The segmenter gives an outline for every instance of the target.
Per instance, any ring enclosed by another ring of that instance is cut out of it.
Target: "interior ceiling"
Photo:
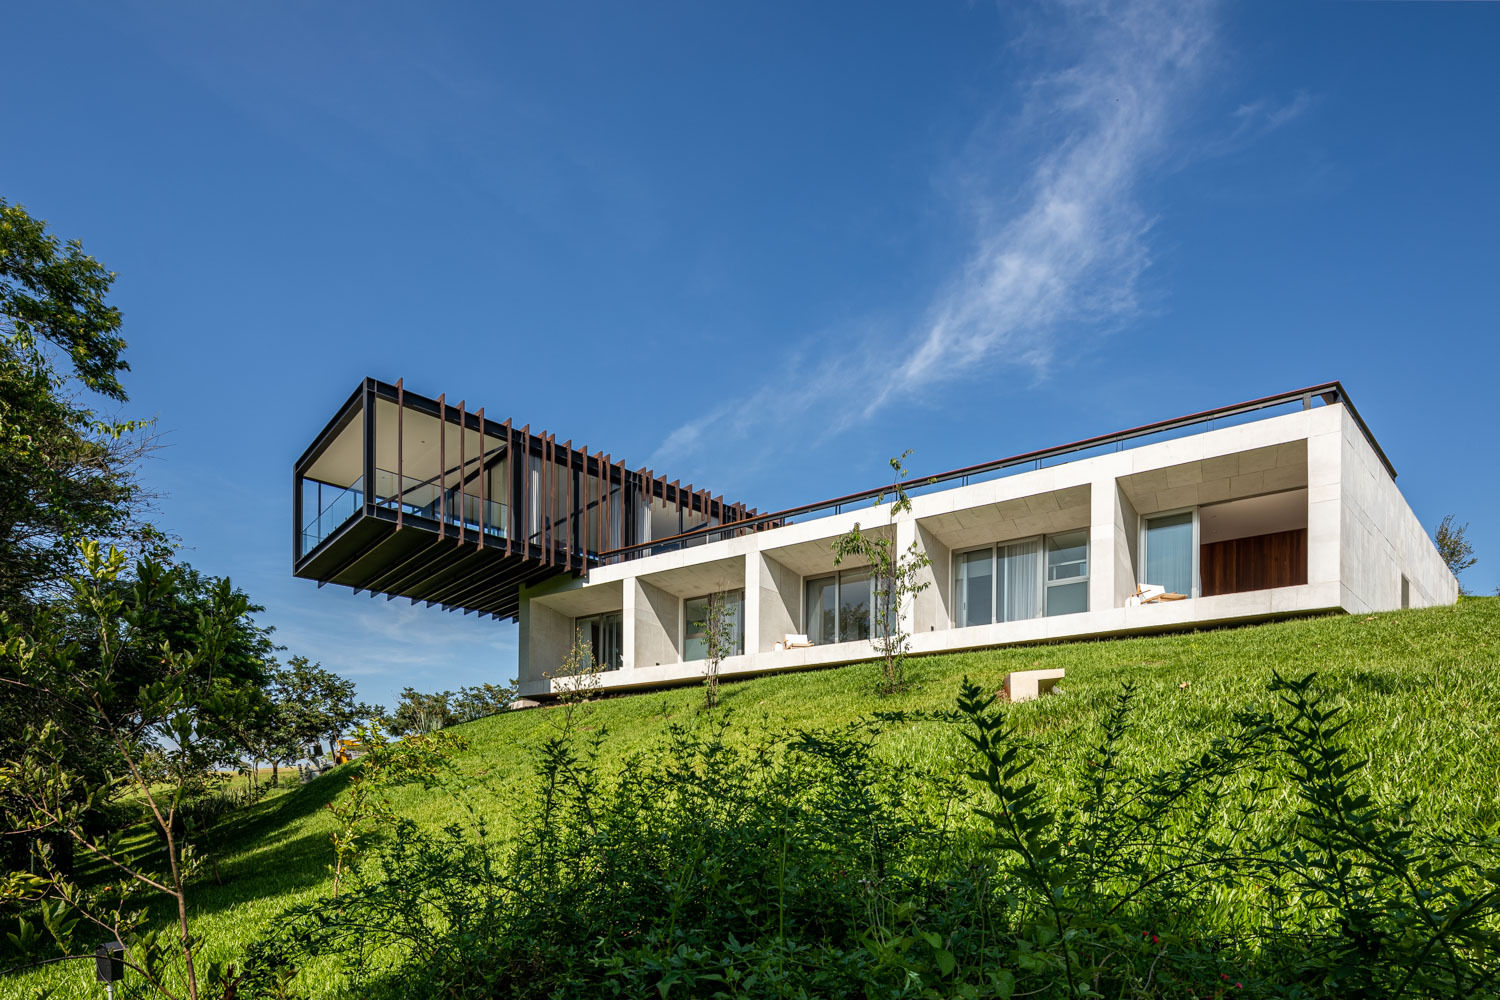
[[[745,561],[743,556],[732,556],[720,560],[643,575],[640,579],[679,597],[690,598],[727,590],[742,589],[745,585]]]
[[[454,419],[446,423],[446,440],[442,442],[444,451],[439,453],[439,421],[437,417],[406,407],[401,415],[401,448],[399,456],[402,474],[411,479],[424,480],[439,476],[439,455],[444,459],[450,475],[458,469],[461,450],[470,472],[475,471],[477,459],[481,452],[479,431],[472,429],[461,430]],[[376,408],[376,466],[384,471],[395,472],[398,464],[397,443],[397,405],[392,401],[379,399]],[[484,439],[484,452],[489,453],[504,446],[504,439],[488,434]],[[457,409],[452,407],[450,414],[456,417]]]
[[[943,544],[951,549],[1059,532],[1088,526],[1091,492],[1088,484],[1074,487],[951,512],[922,519],[921,524]]]
[[[1308,484],[1306,439],[1299,440],[1120,477],[1119,486],[1139,514],[1147,514],[1303,487]]]
[[[355,416],[336,436],[304,473],[305,478],[346,487],[351,485],[362,476],[363,429],[360,411],[356,411]]]
[[[1306,489],[1296,489],[1283,492],[1236,500],[1202,507],[1199,512],[1200,530],[1200,542],[1204,544],[1277,532],[1306,528],[1308,521],[1308,493]]]
[[[833,539],[825,538],[765,550],[763,554],[802,576],[815,576],[828,574],[839,568],[855,568],[867,565],[865,560],[847,559],[838,567],[834,566],[832,549]],[[871,528],[862,527],[862,532],[873,537],[894,539],[894,529],[890,524]]]

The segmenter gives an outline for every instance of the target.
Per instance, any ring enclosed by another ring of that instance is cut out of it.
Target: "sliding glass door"
[[[873,630],[873,612],[874,590],[869,569],[853,569],[809,580],[805,583],[805,630],[810,642],[817,644],[852,641],[870,638]]]
[[[1163,586],[1169,592],[1194,597],[1195,514],[1190,510],[1182,512],[1146,518],[1144,532],[1144,584]]]
[[[995,590],[994,551],[991,547],[955,555],[956,584],[955,589],[955,626],[960,627],[989,624],[994,620]]]
[[[594,662],[602,670],[615,670],[621,668],[623,660],[623,617],[621,611],[575,619],[575,626],[589,650]]]
[[[710,601],[714,594],[684,600],[684,661],[704,660],[708,658],[708,644],[707,629],[710,613]],[[728,655],[741,655],[744,651],[743,619],[744,589],[738,589],[718,595],[724,603],[724,617],[730,633]]]
[[[1054,536],[1032,538],[954,554],[954,625],[960,627],[1025,620],[1046,615],[1087,610],[1087,531],[1077,531]],[[1044,574],[1043,550],[1047,553]]]

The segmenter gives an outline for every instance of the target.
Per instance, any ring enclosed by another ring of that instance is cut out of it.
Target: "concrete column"
[[[951,575],[949,550],[909,515],[903,515],[896,523],[896,549],[894,556],[898,561],[905,558],[914,544],[917,552],[926,554],[931,562],[917,574],[915,582],[927,584],[926,588],[907,600],[902,609],[901,628],[910,635],[948,628],[952,622],[948,613],[948,582]]]
[[[1138,579],[1140,518],[1132,503],[1115,482],[1109,486],[1115,501],[1115,529],[1116,533],[1114,595],[1116,607],[1123,607],[1127,598],[1134,594]]]
[[[1117,584],[1120,574],[1118,549],[1124,548],[1125,542],[1121,528],[1116,479],[1111,476],[1093,481],[1090,486],[1089,567],[1089,611],[1100,611],[1116,607],[1123,602],[1117,601]]]
[[[556,675],[571,648],[573,622],[571,618],[527,599],[520,602],[519,627],[518,676],[519,681],[541,681],[547,676]]]
[[[627,582],[627,591],[634,589],[634,612],[631,617],[634,623],[633,645],[635,666],[646,667],[681,662],[681,654],[678,648],[680,598],[652,584],[637,579]]]
[[[622,617],[621,652],[622,670],[630,670],[636,666],[636,633],[637,588],[635,579],[627,579],[623,581],[622,606]]]
[[[759,644],[761,608],[762,603],[761,582],[763,566],[758,553],[750,552],[745,556],[743,619],[744,653],[754,654],[760,651]]]
[[[912,519],[911,524],[914,529],[911,533],[920,551],[926,554],[931,564],[920,573],[917,582],[927,584],[926,588],[917,594],[912,603],[910,633],[915,634],[950,629],[953,622],[951,595],[953,575],[951,550],[918,522]],[[910,543],[899,537],[902,523],[898,528],[898,540],[902,540],[901,555],[905,554]]]
[[[1315,434],[1308,438],[1308,583],[1312,585],[1325,584],[1337,586],[1342,581],[1341,548],[1343,524],[1342,460],[1344,443],[1341,429]]]
[[[776,642],[782,640],[786,635],[801,632],[800,608],[802,581],[800,575],[774,559],[761,553],[750,553],[747,557],[747,581],[751,566],[755,566],[758,579],[757,589],[758,617],[754,631],[747,629],[747,653],[752,639],[756,644],[755,652],[767,653],[772,651]]]

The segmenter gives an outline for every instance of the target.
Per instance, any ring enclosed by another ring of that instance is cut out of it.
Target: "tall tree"
[[[357,722],[378,718],[384,714],[382,708],[356,701],[355,683],[301,656],[293,656],[276,678],[276,696],[287,719],[287,732],[299,747],[326,743],[330,758],[335,753],[338,740]]]
[[[163,539],[140,519],[143,489],[133,473],[137,458],[151,446],[143,422],[101,420],[83,401],[90,394],[117,402],[128,398],[119,377],[126,369],[121,312],[105,300],[116,277],[72,240],[65,244],[21,207],[0,199],[0,608],[13,615],[25,614],[39,592],[53,587],[66,576],[76,540],[88,536],[158,546]]]

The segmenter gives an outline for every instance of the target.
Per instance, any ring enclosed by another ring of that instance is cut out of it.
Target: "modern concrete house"
[[[719,668],[723,677],[839,664],[874,658],[872,609],[881,584],[858,562],[835,563],[831,543],[855,525],[927,554],[926,587],[900,610],[914,654],[1146,632],[1339,611],[1352,613],[1455,603],[1458,584],[1395,485],[1395,471],[1339,383],[1325,384],[916,479],[909,510],[892,519],[883,487],[769,514],[581,447],[406,391],[402,385],[366,380],[297,462],[294,471],[294,573],[319,582],[520,621],[520,693],[546,697],[576,636],[589,646],[607,690],[685,683],[702,677],[706,647],[700,627],[710,595],[723,594],[733,619],[736,650]]]

